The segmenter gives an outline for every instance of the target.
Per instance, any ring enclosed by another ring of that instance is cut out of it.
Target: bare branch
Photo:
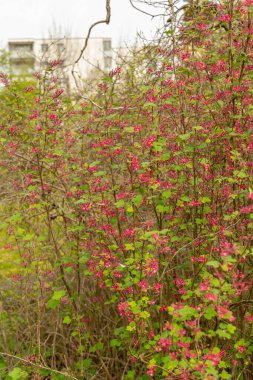
[[[62,375],[74,380],[78,380],[78,379],[70,374],[56,370],[46,366],[42,365],[38,363],[35,363],[29,360],[22,358],[18,356],[14,355],[4,352],[0,352],[0,355],[6,357],[12,358],[22,362],[26,364],[27,365],[29,365],[43,369],[48,370],[53,373]]]
[[[153,18],[156,16],[154,15],[153,15],[139,8],[134,5],[133,0],[129,0],[131,5],[132,5],[133,8],[140,12],[149,16]]]
[[[104,23],[108,25],[110,22],[111,15],[111,11],[110,0],[106,0],[106,18],[103,20],[98,21],[92,24],[89,29],[85,40],[85,43],[82,49],[81,50],[79,55],[75,62],[75,64],[77,64],[81,58],[84,52],[87,47],[90,36],[93,28],[98,25]]]
[[[111,0],[106,0],[106,18],[103,20],[98,21],[92,24],[89,29],[87,34],[83,48],[82,48],[78,57],[74,63],[72,65],[72,69],[71,71],[77,90],[80,92],[78,81],[75,74],[75,66],[80,60],[81,59],[84,52],[88,45],[89,39],[92,31],[94,27],[100,24],[104,24],[104,23],[108,25],[110,23],[111,13]]]

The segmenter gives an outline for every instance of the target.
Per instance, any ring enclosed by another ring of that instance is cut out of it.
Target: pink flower
[[[81,208],[82,211],[89,211],[91,207],[91,203],[86,203],[82,205]]]
[[[131,163],[131,164],[133,171],[137,171],[139,168],[139,164],[138,159],[137,157],[133,157]]]
[[[118,75],[122,72],[122,69],[120,67],[116,67],[116,68],[112,70],[109,74],[111,77]]]
[[[204,355],[204,359],[211,361],[214,366],[217,366],[219,363],[221,359],[220,354],[221,353],[213,353],[212,351],[208,354]]]
[[[54,134],[55,132],[56,131],[52,128],[48,129],[46,133],[49,134]]]
[[[239,209],[240,213],[243,214],[249,214],[251,213],[253,209],[253,205],[248,205],[250,206],[246,206]]]
[[[133,229],[125,229],[127,230],[123,231],[122,236],[134,236],[136,231]]]
[[[129,303],[127,301],[119,303],[118,308],[119,314],[122,316],[130,316],[132,315]]]
[[[157,366],[149,366],[147,372],[148,375],[152,377],[155,375],[156,367]]]
[[[208,290],[209,286],[209,283],[203,282],[199,284],[199,287],[200,291],[204,291]]]
[[[199,62],[195,62],[195,68],[199,70],[205,70],[207,66],[207,65],[202,62],[198,61]]]
[[[178,287],[185,286],[185,280],[180,278],[176,278],[175,281],[176,286]]]
[[[206,24],[202,23],[201,23],[197,25],[197,28],[200,30],[206,30],[207,26]]]
[[[50,62],[50,67],[55,67],[59,65],[61,63],[60,60],[54,60]]]
[[[234,254],[235,250],[234,244],[233,246],[231,243],[227,242],[225,242],[222,246],[221,250],[220,255],[224,257]]]
[[[159,294],[159,290],[163,287],[162,286],[161,284],[154,284],[153,287],[155,291],[156,294]]]
[[[184,52],[186,53],[182,53],[181,58],[183,60],[184,60],[190,57],[190,53],[188,52]]]
[[[223,22],[228,21],[232,20],[231,19],[231,16],[229,15],[223,15],[219,17],[219,21]]]
[[[125,196],[125,193],[118,193],[117,198],[118,199],[120,200],[125,198],[126,194]]]
[[[54,94],[52,96],[53,99],[55,99],[59,97],[60,95],[61,97],[61,95],[64,91],[64,89],[60,89],[56,90]]]
[[[152,103],[156,101],[156,97],[155,96],[151,96],[147,98],[147,102],[148,101]]]
[[[57,118],[56,114],[50,114],[49,117],[50,120],[53,121],[57,119]]]
[[[136,125],[133,127],[135,132],[140,132],[141,128],[140,126]]]
[[[139,281],[137,285],[141,288],[141,289],[146,291],[148,288],[148,282],[141,280],[143,281]]]
[[[201,204],[201,202],[196,200],[197,201],[191,201],[190,204],[192,206],[200,206]]]
[[[248,199],[253,200],[253,192],[250,192],[248,195]],[[253,1],[253,0],[252,0],[252,1]]]
[[[156,351],[161,351],[161,350],[165,351],[170,350],[172,344],[172,340],[167,338],[160,338],[158,344],[158,348],[157,346],[158,350]]]
[[[210,301],[214,301],[217,300],[217,295],[211,293],[207,293],[209,294],[206,294],[206,299]]]
[[[238,352],[243,353],[246,351],[246,347],[244,346],[239,346],[238,348]]]

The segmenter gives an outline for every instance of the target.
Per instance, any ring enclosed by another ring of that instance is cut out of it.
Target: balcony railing
[[[16,49],[18,50],[10,50],[10,58],[13,59],[17,60],[26,59],[33,60],[35,59],[32,51],[25,51],[21,49]]]

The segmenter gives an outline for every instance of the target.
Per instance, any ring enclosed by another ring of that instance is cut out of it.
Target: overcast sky
[[[0,0],[0,46],[3,48],[9,38],[46,37],[50,31],[52,31],[54,25],[62,29],[61,37],[70,34],[74,37],[85,37],[89,26],[93,22],[104,18],[105,14],[105,0]],[[100,37],[112,37],[114,46],[118,46],[124,41],[134,40],[137,31],[142,31],[148,36],[155,31],[158,19],[152,21],[150,17],[140,13],[131,7],[129,0],[111,0],[112,11],[111,22],[109,26],[105,25],[98,25],[93,31],[92,36]]]

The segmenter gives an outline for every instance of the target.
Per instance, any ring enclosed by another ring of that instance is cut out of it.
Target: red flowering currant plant
[[[182,21],[181,27],[166,31],[164,42],[153,48],[154,60],[144,53],[143,66],[115,68],[99,85],[93,100],[84,102],[67,98],[57,83],[57,64],[53,65],[43,74],[36,74],[36,81],[27,88],[17,88],[2,74],[1,79],[5,87],[1,94],[5,107],[1,112],[1,170],[3,178],[2,233],[7,244],[1,249],[17,263],[3,278],[1,321],[2,331],[0,372],[5,379],[29,378],[38,379],[49,376],[54,379],[185,379],[252,379],[253,368],[252,357],[252,242],[253,192],[252,188],[253,106],[252,84],[253,80],[253,49],[252,0],[212,2],[216,10],[211,17],[205,8],[194,18]]]

